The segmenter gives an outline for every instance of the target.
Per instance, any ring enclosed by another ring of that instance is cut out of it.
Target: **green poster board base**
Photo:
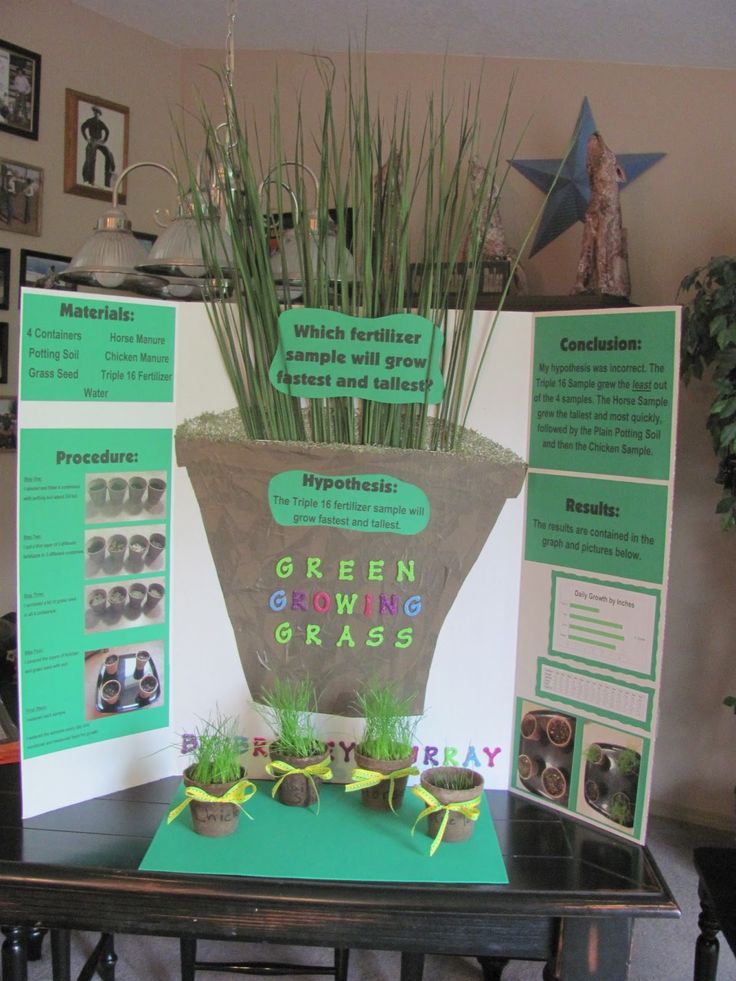
[[[224,838],[205,838],[194,833],[188,808],[170,824],[163,820],[140,866],[141,870],[196,874],[235,875],[275,878],[396,882],[506,884],[508,880],[499,844],[485,796],[472,836],[467,842],[441,844],[433,857],[429,857],[430,842],[424,818],[412,837],[411,829],[424,804],[408,791],[398,814],[371,811],[361,805],[360,792],[346,793],[343,786],[322,786],[320,811],[282,805],[271,798],[271,781],[258,781],[258,792],[245,806],[253,821],[242,815],[236,833]],[[180,785],[171,807],[183,800],[183,785]]]

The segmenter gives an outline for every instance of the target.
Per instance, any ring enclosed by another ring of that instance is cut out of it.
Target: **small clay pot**
[[[223,837],[234,833],[238,825],[240,814],[240,808],[234,803],[225,803],[205,802],[193,800],[189,806],[194,831],[202,836],[213,837]],[[202,784],[192,780],[190,774],[194,767],[189,767],[184,771],[183,780],[185,787],[194,786],[198,787],[208,794],[218,797],[222,797],[240,780],[244,778],[245,772],[241,767],[238,779],[227,783],[211,784]]]
[[[117,676],[119,668],[119,657],[115,654],[108,654],[104,661],[105,673],[107,677],[115,678]]]
[[[156,607],[165,594],[165,588],[161,583],[153,582],[148,588],[148,594],[146,602],[146,610],[150,611]]]
[[[101,588],[96,588],[90,591],[88,598],[88,605],[92,613],[98,617],[103,615],[107,607],[107,593],[105,589]]]
[[[134,676],[137,680],[143,677],[148,671],[150,662],[150,655],[148,651],[143,650],[136,653]]]
[[[159,689],[159,683],[153,674],[146,674],[139,680],[138,699],[143,705],[155,699]]]
[[[565,772],[561,769],[552,765],[548,765],[543,771],[541,775],[542,790],[545,795],[552,800],[561,800],[568,794],[568,781]]]
[[[318,798],[315,788],[319,788],[321,780],[318,776],[311,779],[302,774],[287,775],[281,783],[274,798],[286,806],[308,807],[317,802]],[[298,769],[302,769],[320,762],[327,756],[328,751],[326,745],[308,758],[294,757],[281,752],[275,743],[269,747],[269,754],[272,761],[282,761]],[[279,773],[276,779],[281,778]]]
[[[164,535],[160,533],[154,533],[150,535],[148,551],[146,555],[146,563],[150,565],[156,562],[164,551],[166,544],[166,539]]]
[[[598,743],[592,743],[588,748],[585,754],[585,758],[590,765],[596,767],[602,772],[608,770],[611,764],[609,756]]]
[[[118,585],[111,588],[108,595],[108,601],[111,614],[117,619],[121,616],[127,600],[127,590],[123,585]]]
[[[552,715],[548,720],[546,726],[547,737],[550,743],[559,749],[565,748],[569,746],[572,740],[574,731],[572,722],[566,717],[562,715]]]
[[[469,768],[459,767],[434,767],[422,772],[420,779],[423,787],[442,804],[461,803],[472,800],[483,793],[484,780],[481,774]],[[456,811],[448,811],[449,816],[442,841],[450,843],[465,841],[472,835],[475,822]],[[434,839],[439,831],[445,811],[429,814],[427,821],[427,834]],[[455,790],[441,786],[445,780],[451,781],[465,777],[471,785],[465,789]]]
[[[129,588],[129,606],[132,611],[136,611],[141,609],[147,597],[147,588],[145,584],[141,582],[133,582]]]
[[[362,769],[376,771],[382,774],[387,774],[410,767],[413,762],[413,755],[397,760],[378,760],[362,755],[356,748],[355,755],[355,764]],[[372,810],[385,811],[390,810],[389,798],[391,786],[391,780],[383,780],[377,785],[364,789],[360,792],[362,805]],[[393,794],[391,799],[394,811],[398,810],[403,803],[408,777],[404,776],[393,780]]]
[[[105,539],[100,536],[93,536],[87,541],[86,548],[86,552],[87,558],[92,567],[99,568],[103,563],[105,556],[105,550],[106,546]]]
[[[108,483],[108,491],[110,502],[114,507],[121,507],[125,498],[128,488],[128,481],[120,477],[114,477]]]
[[[538,775],[543,767],[538,759],[533,758],[526,754],[519,754],[517,761],[517,768],[519,777],[523,780],[528,780],[532,779]]]
[[[150,507],[159,503],[166,489],[166,483],[163,479],[154,477],[148,481],[148,485],[147,506]]]
[[[143,497],[146,491],[148,484],[147,480],[140,476],[135,476],[129,479],[128,486],[129,504],[134,507],[141,507]]]
[[[528,712],[522,718],[520,727],[522,738],[533,741],[541,741],[543,737],[543,730],[538,717],[533,712]]]
[[[139,570],[143,568],[144,560],[149,547],[149,540],[143,534],[135,534],[130,537],[128,545],[129,550],[128,557],[128,567],[132,570]]]
[[[102,478],[96,478],[91,480],[88,486],[88,490],[91,502],[96,507],[103,507],[107,499],[107,481]]]
[[[108,560],[107,564],[110,571],[116,571],[122,568],[123,563],[127,546],[127,537],[119,532],[108,537],[107,544]]]
[[[111,679],[103,682],[100,693],[102,702],[106,707],[111,708],[115,706],[119,700],[122,688],[120,681],[116,679]]]

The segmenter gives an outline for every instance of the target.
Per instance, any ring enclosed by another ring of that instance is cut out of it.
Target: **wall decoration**
[[[573,142],[566,159],[547,159],[511,160],[510,164],[545,193],[551,192],[546,204],[530,253],[530,257],[550,243],[579,220],[583,222],[590,199],[590,186],[586,165],[588,140],[597,129],[587,97],[583,101],[573,133]],[[622,191],[648,169],[665,156],[665,153],[639,153],[635,154],[616,154],[617,159],[626,175],[626,179],[621,186]],[[555,185],[555,177],[559,169],[559,176]]]
[[[65,110],[65,153],[64,192],[105,200],[112,200],[112,189],[117,176],[127,166],[129,129],[129,107],[67,88]],[[125,196],[121,193],[118,197],[119,203],[125,203]]]
[[[70,287],[58,281],[56,277],[65,270],[72,257],[23,249],[21,253],[20,278],[20,287],[75,290],[74,286]]]
[[[33,140],[38,140],[41,59],[40,55],[0,39],[0,131],[4,131]]]
[[[9,328],[7,322],[0,322],[0,383],[7,383],[8,377],[8,346]]]
[[[36,236],[41,236],[41,227],[43,184],[43,169],[0,157],[0,230]]]
[[[0,451],[15,451],[17,447],[17,397],[7,397],[5,398],[0,398]],[[5,337],[7,341],[7,324],[0,324],[0,340],[3,335],[2,328],[5,328]]]
[[[0,309],[5,310],[9,309],[9,292],[10,266],[11,250],[2,248],[0,251]]]

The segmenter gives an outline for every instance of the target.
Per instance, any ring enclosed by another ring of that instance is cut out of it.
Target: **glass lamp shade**
[[[171,277],[185,277],[190,280],[205,277],[212,274],[202,253],[201,237],[197,221],[192,215],[179,214],[156,240],[147,256],[143,256],[135,265],[138,270],[156,275]],[[229,237],[225,231],[213,229],[207,240],[214,246],[217,266],[222,272],[229,273],[232,250]]]
[[[95,231],[72,259],[68,267],[58,278],[64,282],[108,289],[135,290],[148,280],[150,286],[161,285],[161,277],[147,276],[137,271],[134,267],[146,258],[145,249],[139,240],[132,234],[130,222],[123,208],[112,208],[99,219]]]
[[[288,229],[283,235],[281,247],[272,254],[270,262],[273,276],[278,285],[283,285],[285,271],[290,298],[297,299],[303,291],[303,279],[302,258],[293,229]],[[322,246],[322,256],[328,280],[334,283],[340,282],[344,278],[351,281],[354,277],[355,271],[353,256],[347,249],[343,249],[343,254],[339,262],[337,237],[333,229],[325,236]],[[312,272],[316,271],[319,258],[319,248],[314,229],[310,229],[309,242],[309,260]]]

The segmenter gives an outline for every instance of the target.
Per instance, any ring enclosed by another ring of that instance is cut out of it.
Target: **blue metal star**
[[[530,257],[543,248],[578,221],[584,221],[590,198],[590,186],[586,166],[587,139],[597,130],[588,99],[585,96],[573,134],[574,142],[561,170],[562,159],[510,160],[511,165],[546,194],[552,188],[556,174],[560,171],[558,179],[546,203],[530,253]],[[621,191],[667,154],[661,153],[645,153],[641,154],[616,154],[618,162],[624,172],[626,179],[621,186]]]

